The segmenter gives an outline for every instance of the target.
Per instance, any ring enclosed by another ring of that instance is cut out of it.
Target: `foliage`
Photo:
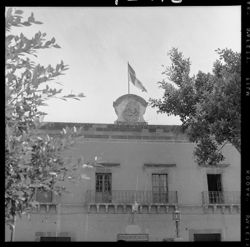
[[[224,159],[221,150],[226,143],[231,143],[240,153],[241,149],[240,133],[241,115],[241,59],[240,54],[229,49],[220,49],[216,50],[220,58],[214,62],[212,73],[204,73],[200,71],[194,76],[190,77],[190,68],[191,64],[189,58],[184,58],[183,54],[173,47],[169,53],[171,61],[171,65],[166,68],[163,73],[166,76],[160,84],[160,88],[165,89],[163,99],[150,99],[151,106],[158,108],[158,112],[176,115],[180,116],[183,128],[185,129],[191,140],[197,144],[194,154],[199,165],[216,165]]]
[[[37,51],[43,49],[56,48],[60,48],[53,37],[50,41],[45,39],[46,33],[37,32],[32,39],[27,38],[23,33],[17,34],[10,33],[13,27],[23,27],[42,23],[35,20],[33,13],[24,21],[23,10],[14,10],[10,7],[6,12],[6,19],[5,25],[6,29],[5,50],[5,158],[5,223],[11,222],[13,225],[13,219],[32,206],[34,206],[34,194],[36,188],[42,188],[45,190],[52,190],[55,183],[60,174],[65,174],[66,169],[63,165],[63,161],[60,157],[60,152],[74,142],[76,136],[79,136],[80,132],[75,128],[72,130],[64,130],[59,137],[40,136],[38,130],[41,125],[41,119],[46,113],[39,110],[39,107],[45,105],[46,100],[53,98],[59,98],[63,100],[72,99],[80,100],[84,95],[81,93],[77,95],[73,94],[58,96],[63,89],[56,89],[49,86],[52,80],[63,74],[68,68],[62,61],[54,67],[50,65],[46,67],[36,63],[32,58],[37,55]]]

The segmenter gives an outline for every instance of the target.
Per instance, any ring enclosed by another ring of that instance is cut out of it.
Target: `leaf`
[[[53,176],[56,176],[57,178],[57,173],[53,172],[48,173]]]
[[[19,175],[21,179],[22,182],[26,181],[25,180],[25,178],[23,174],[21,173],[19,173]]]
[[[11,17],[12,13],[13,8],[12,10],[12,8],[8,8],[7,13],[7,18]]]
[[[30,26],[32,25],[28,22],[23,22],[21,23],[25,26]]]
[[[41,184],[30,184],[29,187],[34,188],[40,188],[41,186]]]
[[[6,38],[6,41],[9,42],[14,38],[16,38],[17,37],[18,39],[18,36],[10,35],[9,34]]]
[[[18,167],[22,169],[32,168],[32,166],[23,164],[18,164]]]
[[[81,97],[87,97],[82,93],[80,93],[76,96]]]
[[[22,197],[24,194],[24,192],[22,191],[17,191],[16,194],[17,196]]]
[[[26,186],[27,185],[30,185],[31,181],[31,180],[28,176],[25,181]]]
[[[23,11],[21,10],[15,10],[15,14],[22,15],[23,13]]]
[[[59,82],[54,82],[60,85],[64,85],[63,84]]]
[[[35,21],[32,23],[39,24],[43,24],[43,22],[39,21]]]
[[[58,63],[56,66],[56,72],[58,72],[60,68],[60,65]]]
[[[30,17],[28,17],[28,22],[34,22],[35,21],[34,17],[34,13],[32,12]]]
[[[47,41],[44,46],[46,47],[50,45],[51,43],[51,41]]]
[[[56,44],[52,47],[58,48],[62,48],[57,44]]]

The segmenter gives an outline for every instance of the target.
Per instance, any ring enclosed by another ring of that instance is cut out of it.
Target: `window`
[[[152,174],[152,184],[153,202],[156,203],[167,203],[168,201],[168,189],[167,174]]]
[[[117,241],[120,242],[132,241],[137,242],[137,241],[140,242],[144,242],[149,241],[149,236],[148,234],[144,234],[138,233],[140,234],[117,234]]]
[[[219,233],[211,233],[207,234],[203,233],[205,234],[194,234],[194,241],[221,241],[221,234]]]
[[[224,200],[223,199],[222,185],[221,180],[221,174],[207,174],[208,187],[209,203],[213,204],[218,203],[223,203]]]
[[[111,173],[96,173],[96,202],[110,202],[112,201],[111,192],[112,182],[112,178]]]
[[[41,189],[37,189],[36,194],[36,201],[40,202],[41,203],[52,203],[53,198],[53,194],[52,191],[45,191]]]
[[[69,237],[40,237],[40,242],[70,242],[71,240],[71,238]]]

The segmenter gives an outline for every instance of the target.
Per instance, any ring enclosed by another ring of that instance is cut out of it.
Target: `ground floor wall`
[[[48,215],[33,214],[35,215],[25,216],[21,220],[17,220],[14,237],[14,241],[40,241],[40,236],[67,236],[71,237],[71,241],[117,241],[117,234],[122,233],[126,233],[126,227],[131,224],[131,214],[83,214]],[[206,214],[201,215],[197,214],[186,214],[181,216],[181,220],[179,225],[180,235],[183,241],[193,241],[193,234],[198,233],[221,233],[221,241],[240,241],[240,215]],[[149,235],[149,241],[162,241],[167,238],[175,238],[176,234],[176,226],[171,214],[136,214],[133,222],[140,227],[141,233],[145,233]],[[10,241],[10,232],[8,228],[6,228],[6,241]]]

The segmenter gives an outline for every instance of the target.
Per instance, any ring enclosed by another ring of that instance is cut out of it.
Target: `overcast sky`
[[[39,53],[39,62],[44,65],[50,64],[54,65],[62,60],[71,68],[56,81],[64,83],[63,92],[66,94],[71,92],[76,93],[82,92],[87,96],[80,101],[70,101],[50,100],[48,107],[43,108],[48,114],[44,120],[49,121],[95,123],[113,123],[117,118],[113,106],[113,102],[122,95],[128,93],[128,73],[127,62],[129,61],[135,71],[138,78],[143,84],[149,93],[142,92],[131,84],[129,92],[138,95],[145,99],[162,97],[163,91],[158,87],[157,82],[162,80],[163,65],[169,65],[169,59],[166,53],[173,47],[177,47],[186,57],[190,57],[191,63],[191,75],[200,71],[211,72],[213,63],[218,57],[214,50],[218,48],[229,48],[240,53],[241,47],[241,16],[240,7],[221,6],[223,7],[28,7],[16,8],[24,10],[27,15],[33,12],[36,19],[43,22],[43,24],[19,29],[29,37],[38,31],[46,32],[48,38],[55,37],[62,49],[48,49]],[[179,118],[156,113],[156,109],[148,107],[144,116],[145,120],[150,124],[180,124]]]

